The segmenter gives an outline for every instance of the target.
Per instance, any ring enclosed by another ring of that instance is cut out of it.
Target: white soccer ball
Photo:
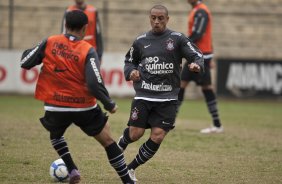
[[[51,164],[50,169],[50,174],[51,178],[55,181],[65,181],[68,177],[68,171],[66,166],[63,160],[62,159],[58,159],[56,160]]]

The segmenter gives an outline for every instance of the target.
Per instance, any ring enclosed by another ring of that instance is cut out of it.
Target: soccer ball
[[[50,169],[50,174],[51,178],[55,181],[65,181],[68,177],[68,171],[66,166],[63,160],[62,159],[58,159],[56,160],[51,164]]]

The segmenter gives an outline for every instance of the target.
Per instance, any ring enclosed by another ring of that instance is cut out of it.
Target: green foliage
[[[222,134],[205,135],[199,134],[200,129],[211,125],[211,119],[203,100],[186,100],[179,113],[176,123],[176,128],[169,133],[154,158],[144,165],[138,168],[136,172],[137,177],[142,184],[185,184],[189,183],[198,184],[236,184],[241,183],[248,184],[259,183],[271,184],[282,183],[282,121],[282,102],[266,101],[234,101],[221,99],[218,104],[223,125],[226,131]],[[44,114],[43,103],[36,100],[29,96],[0,96],[0,178],[1,184],[25,183],[30,184],[45,183],[54,183],[49,176],[49,167],[52,161],[58,158],[49,141],[49,135],[37,120]],[[82,183],[111,184],[121,183],[117,175],[108,162],[103,148],[94,139],[87,136],[77,127],[71,126],[65,134],[71,152],[82,174]],[[115,99],[119,106],[119,110],[116,114],[110,115],[110,121],[113,138],[117,140],[126,126],[128,118],[131,99]],[[125,152],[126,162],[130,162],[136,154],[139,147],[149,137],[149,129],[144,136],[138,142],[131,144]]]

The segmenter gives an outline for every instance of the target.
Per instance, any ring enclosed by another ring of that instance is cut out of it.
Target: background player
[[[212,117],[213,121],[213,126],[208,128],[203,129],[199,132],[204,133],[219,133],[223,132],[223,128],[221,124],[218,112],[216,95],[215,94],[211,84],[211,73],[210,71],[213,54],[212,41],[212,18],[211,14],[209,10],[205,4],[203,4],[201,0],[187,0],[188,4],[189,2],[193,8],[188,17],[189,22],[188,23],[188,33],[189,37],[199,48],[203,52],[204,56],[204,60],[205,72],[202,76],[189,71],[187,65],[184,65],[181,76],[181,87],[178,98],[179,102],[179,107],[184,99],[185,89],[188,85],[190,81],[195,81],[197,85],[201,86],[203,94],[205,98],[208,109]]]
[[[100,20],[99,18],[97,9],[92,5],[86,4],[85,0],[75,0],[75,4],[68,7],[67,7],[66,11],[64,15],[62,27],[63,33],[65,33],[65,16],[68,11],[75,10],[80,10],[84,12],[87,15],[88,19],[88,24],[85,35],[84,40],[91,44],[96,50],[97,53],[100,61],[101,61],[103,53],[103,42],[101,29]]]

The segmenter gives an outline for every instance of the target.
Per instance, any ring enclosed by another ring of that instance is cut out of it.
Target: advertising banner
[[[219,96],[248,97],[282,97],[282,61],[263,60],[259,60],[225,59],[217,59],[217,92]]]

